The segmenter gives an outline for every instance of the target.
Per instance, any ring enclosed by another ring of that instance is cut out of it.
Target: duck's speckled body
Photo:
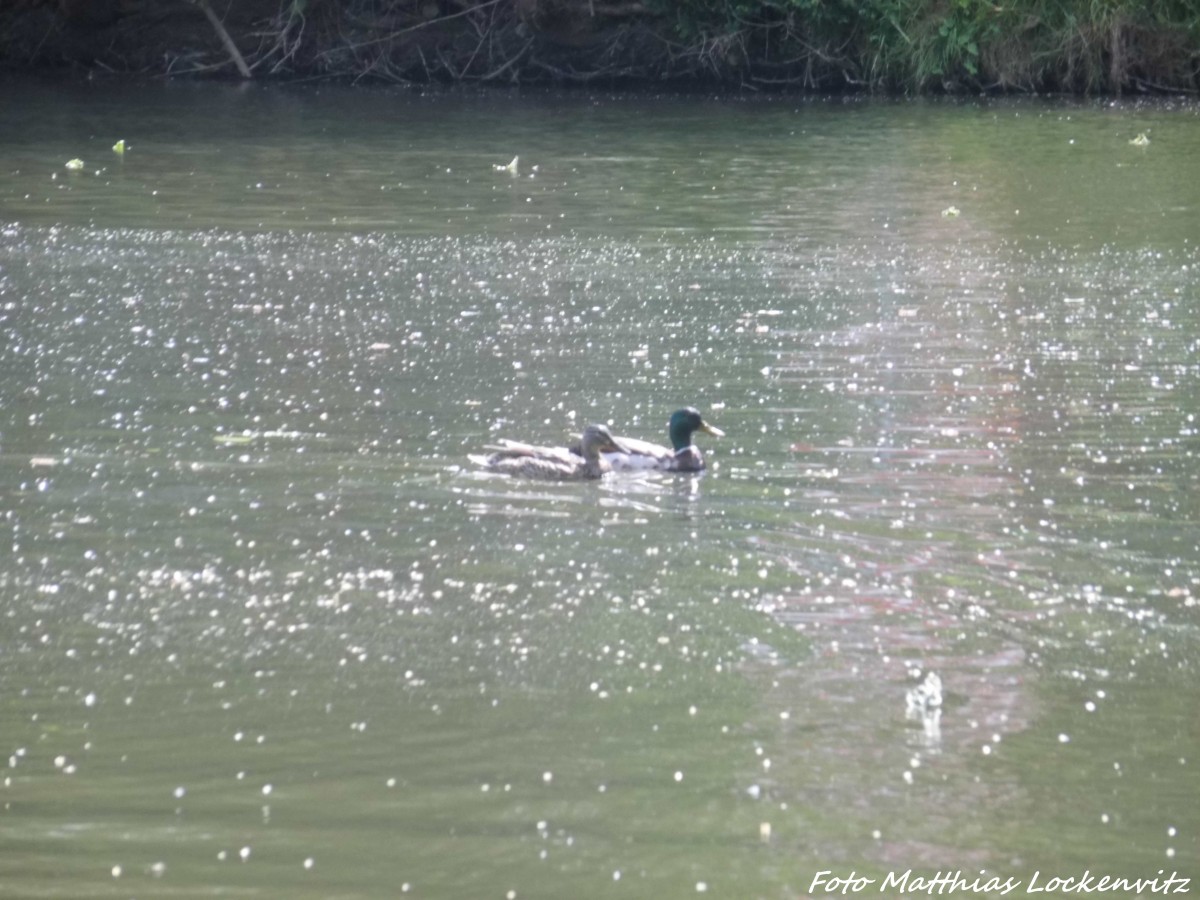
[[[475,459],[492,471],[523,477],[548,480],[584,480],[597,479],[613,469],[602,453],[624,454],[628,452],[624,444],[614,437],[604,425],[595,424],[587,426],[577,453],[568,448],[533,445],[506,439],[485,449],[493,451],[488,457]]]

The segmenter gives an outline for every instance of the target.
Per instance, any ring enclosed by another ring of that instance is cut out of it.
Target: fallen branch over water
[[[252,79],[252,73],[244,58],[238,49],[236,44],[224,26],[220,19],[213,10],[208,0],[191,0],[192,3],[201,9],[217,34],[230,58],[244,79]]]

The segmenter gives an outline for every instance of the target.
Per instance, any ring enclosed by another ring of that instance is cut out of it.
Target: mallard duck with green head
[[[597,479],[613,469],[604,454],[627,454],[629,449],[602,424],[592,424],[585,429],[577,452],[567,448],[535,445],[504,439],[497,445],[485,447],[492,453],[485,458],[471,457],[492,471],[523,477],[550,480],[582,480]]]
[[[637,470],[652,470],[682,472],[697,472],[705,469],[705,461],[702,453],[692,440],[696,432],[701,431],[714,436],[724,436],[724,432],[705,421],[697,409],[689,407],[673,412],[668,423],[669,447],[633,438],[619,437],[615,439],[627,449],[623,452],[605,451],[603,457],[613,469],[618,471]]]

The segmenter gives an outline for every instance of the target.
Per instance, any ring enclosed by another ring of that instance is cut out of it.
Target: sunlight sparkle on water
[[[29,201],[10,175],[0,260],[0,363],[12,387],[2,427],[11,554],[0,574],[10,766],[4,801],[24,834],[58,834],[68,809],[82,876],[64,872],[62,890],[84,895],[121,873],[107,835],[128,833],[124,879],[164,855],[137,820],[161,811],[184,837],[201,827],[226,865],[163,867],[173,890],[319,892],[314,876],[351,894],[427,893],[579,893],[578,872],[653,893],[720,891],[702,872],[735,872],[749,895],[787,895],[808,857],[762,862],[802,830],[811,855],[886,866],[1046,860],[1085,865],[1089,853],[1134,869],[1184,855],[1195,775],[1179,757],[1178,728],[1196,704],[1189,649],[1196,632],[1195,449],[1195,243],[1182,241],[1195,187],[1192,135],[1154,107],[1156,155],[1135,162],[1099,151],[1077,170],[1043,105],[838,103],[650,101],[655,137],[624,117],[646,101],[596,95],[581,113],[560,97],[478,98],[321,90],[321,96],[240,91],[220,116],[153,112],[208,102],[191,90],[141,95],[146,119],[164,124],[153,157],[129,153],[121,173]],[[685,403],[710,411],[726,437],[700,440],[709,470],[550,485],[476,478],[466,458],[500,435],[564,443],[591,420],[661,443],[670,410]],[[517,126],[545,158],[537,181],[492,178],[496,135]],[[1072,110],[1076,157],[1111,133],[1125,109]],[[201,125],[236,141],[238,154],[174,136]],[[322,135],[349,127],[343,105],[364,124],[327,156]],[[71,130],[88,115],[26,118],[33,129]],[[1115,160],[1122,166],[1101,192],[1078,187]],[[1012,141],[993,141],[1006,119],[1038,122]],[[324,821],[322,869],[315,874],[310,821]],[[916,686],[932,672],[946,681],[935,702]],[[1138,735],[1138,764],[1110,765]],[[895,820],[908,832],[885,842],[876,823]],[[36,875],[16,875],[15,893],[37,894]],[[18,848],[13,872],[45,868]]]

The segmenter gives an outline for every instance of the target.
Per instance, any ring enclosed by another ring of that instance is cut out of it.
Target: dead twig
[[[214,29],[234,64],[244,79],[252,79],[251,70],[218,16],[212,8],[208,0],[190,0],[194,5],[200,8]]]
[[[276,74],[290,61],[296,56],[303,42],[307,21],[293,2],[290,9],[286,21],[281,22],[273,47],[264,55],[269,56],[277,54],[278,58],[270,70],[271,74]],[[270,36],[264,33],[263,37]]]
[[[483,75],[480,80],[485,82],[494,80],[498,78],[506,71],[513,68],[522,58],[534,43],[531,37],[521,49],[506,62],[494,70]],[[515,73],[513,80],[515,80]]]
[[[493,6],[505,0],[485,0],[487,1],[463,10],[392,31],[385,35],[359,42],[340,49],[356,50],[377,44],[389,42],[397,38],[415,31],[462,17],[470,15],[480,10]]]

